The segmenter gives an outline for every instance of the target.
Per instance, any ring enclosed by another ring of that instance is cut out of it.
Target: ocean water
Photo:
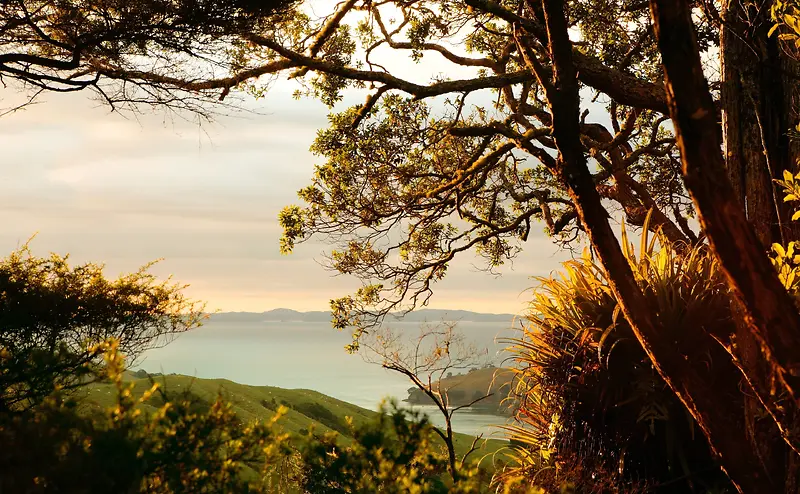
[[[147,352],[136,366],[149,372],[176,373],[203,378],[223,378],[248,385],[265,385],[296,389],[311,389],[369,409],[376,409],[381,401],[386,398],[405,399],[412,384],[406,377],[382,368],[377,364],[366,362],[362,356],[348,354],[343,348],[350,340],[350,334],[333,330],[327,322],[240,322],[216,321],[212,318],[202,327],[183,334],[166,346]],[[499,364],[506,356],[502,350],[503,345],[496,339],[513,336],[512,322],[462,322],[458,322],[457,329],[469,342],[486,351],[486,357]],[[473,435],[482,434],[486,437],[502,438],[503,434],[496,426],[507,422],[507,417],[476,412],[466,409],[455,413],[453,424],[455,431]],[[392,328],[410,336],[419,335],[419,323],[391,323]],[[443,425],[443,419],[433,405],[415,407],[428,415],[434,424]]]

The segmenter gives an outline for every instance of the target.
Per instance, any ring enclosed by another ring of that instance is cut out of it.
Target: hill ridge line
[[[397,312],[389,314],[386,321],[411,322],[461,321],[470,322],[509,322],[522,317],[509,313],[486,313],[457,309],[422,309],[404,314]],[[298,311],[286,308],[279,308],[261,312],[239,311],[227,311],[207,314],[215,320],[229,320],[272,322],[330,322],[331,316],[330,311]]]

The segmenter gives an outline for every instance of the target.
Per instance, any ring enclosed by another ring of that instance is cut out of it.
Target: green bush
[[[493,492],[489,475],[469,463],[461,465],[455,482],[448,471],[448,458],[426,418],[393,406],[384,408],[374,421],[359,425],[343,424],[350,432],[348,439],[335,432],[319,434],[312,429],[297,437],[282,433],[278,422],[288,409],[279,405],[271,421],[244,425],[221,396],[209,404],[189,390],[171,396],[156,383],[138,399],[133,396],[134,383],[122,381],[124,365],[116,341],[103,346],[105,378],[115,383],[116,403],[102,414],[83,414],[79,401],[56,394],[19,414],[0,414],[0,492],[46,493],[51,492],[83,493],[96,492],[199,493],[374,493],[470,493]],[[296,406],[319,419],[331,420],[332,413],[325,407],[304,403]]]
[[[27,245],[0,261],[0,411],[17,412],[38,404],[52,393],[82,386],[97,373],[97,366],[103,359],[91,350],[111,337],[118,341],[120,350],[132,361],[148,349],[167,343],[174,335],[200,325],[202,307],[186,299],[181,292],[182,286],[158,281],[148,271],[149,265],[134,273],[110,281],[103,274],[103,266],[91,263],[73,266],[68,263],[68,258],[56,255],[44,258],[33,256]]]
[[[271,400],[263,399],[260,402],[263,407],[267,409],[272,411],[276,411],[278,409],[279,405],[273,397]]]
[[[489,479],[472,466],[463,465],[457,482],[451,481],[447,470],[448,460],[443,448],[433,441],[434,435],[432,427],[425,417],[393,405],[384,407],[376,420],[353,430],[353,443],[347,446],[340,443],[340,436],[333,433],[316,435],[312,429],[298,444],[297,455],[298,461],[294,479],[303,493],[316,494],[352,493],[365,494],[378,492],[390,494],[413,493],[471,493],[490,492]]]
[[[64,258],[37,259],[23,249],[0,264],[0,492],[19,493],[237,493],[244,492],[267,493],[476,493],[493,491],[489,476],[466,461],[450,472],[447,457],[426,419],[395,408],[387,409],[373,422],[353,427],[322,405],[308,401],[293,405],[295,410],[333,430],[348,433],[347,439],[336,433],[318,434],[312,429],[297,437],[282,433],[278,422],[288,409],[274,399],[261,401],[263,406],[275,412],[269,421],[245,425],[221,395],[210,401],[187,389],[174,394],[154,383],[145,394],[134,398],[134,383],[123,381],[127,353],[134,358],[143,350],[164,342],[173,332],[187,330],[198,323],[200,315],[180,294],[180,287],[158,282],[144,270],[113,282],[103,279],[101,266],[88,264],[71,269]],[[81,400],[87,393],[77,392],[98,380],[114,383],[115,403],[108,409]],[[155,377],[140,370],[137,376]]]
[[[160,395],[161,406],[152,411],[143,411],[142,405],[159,392],[157,385],[137,400],[132,397],[132,385],[122,381],[123,360],[118,351],[118,343],[113,341],[103,349],[106,356],[105,374],[117,385],[117,403],[100,418],[83,415],[74,401],[53,395],[38,405],[18,414],[0,414],[0,489],[4,492],[118,492],[181,493],[266,492],[245,475],[246,471],[261,472],[281,454],[286,436],[279,433],[274,423],[243,425],[228,405],[220,398],[200,411],[192,398],[171,400],[167,395]]]

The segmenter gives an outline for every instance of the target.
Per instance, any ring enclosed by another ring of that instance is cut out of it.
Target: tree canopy
[[[546,88],[526,64],[525,52],[518,49],[521,29],[546,78],[553,72],[553,62],[545,55],[547,38],[539,7],[522,16],[510,5],[472,0],[468,2],[347,2],[318,24],[310,23],[292,40],[283,41],[280,30],[252,39],[255,52],[304,67],[291,75],[307,74],[309,91],[331,105],[350,88],[370,87],[365,103],[330,116],[330,127],[320,133],[311,150],[322,158],[311,185],[299,192],[306,206],[288,208],[280,215],[285,232],[281,247],[289,252],[297,242],[319,233],[337,246],[329,258],[335,270],[360,277],[365,286],[356,296],[339,299],[334,306],[342,324],[367,325],[390,310],[413,307],[428,301],[434,284],[445,276],[448,263],[463,251],[478,252],[492,270],[515,256],[541,221],[548,233],[563,243],[573,242],[582,231],[575,205],[563,181],[555,173],[557,148],[552,134],[553,114],[547,103]],[[696,241],[696,234],[688,224],[693,211],[680,177],[680,161],[666,113],[666,99],[647,5],[609,2],[603,16],[596,16],[596,10],[577,3],[569,7],[570,27],[580,31],[581,40],[573,50],[584,101],[581,108],[579,148],[590,157],[594,186],[610,214],[620,214],[630,224],[643,226],[648,210],[653,210],[651,228],[663,230],[674,241]],[[430,82],[412,80],[386,69],[399,54],[416,60],[434,58],[441,76]],[[714,29],[703,25],[706,48],[714,43]],[[451,73],[470,77],[449,79]]]
[[[232,86],[259,73],[242,73],[234,78],[219,78],[214,74],[227,74],[238,69],[236,47],[245,42],[244,37],[270,23],[270,19],[286,12],[295,0],[148,0],[132,2],[121,0],[56,1],[52,0],[13,0],[0,3],[0,74],[4,85],[11,80],[21,81],[28,88],[32,99],[43,91],[67,92],[91,89],[113,108],[135,109],[143,104],[207,113],[206,103],[223,97]],[[179,89],[193,89],[191,95]]]

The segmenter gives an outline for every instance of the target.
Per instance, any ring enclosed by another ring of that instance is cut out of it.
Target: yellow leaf
[[[797,221],[799,218],[800,220],[800,209],[793,214],[791,220],[793,221]]]
[[[797,196],[796,196],[793,194],[789,194],[784,197],[784,202],[787,202],[797,200]]]
[[[785,257],[786,255],[785,251],[783,246],[775,242],[772,246],[773,251],[779,255],[781,257]]]
[[[786,182],[790,182],[790,183],[794,181],[794,176],[788,170],[784,170],[783,173],[783,177]]]

